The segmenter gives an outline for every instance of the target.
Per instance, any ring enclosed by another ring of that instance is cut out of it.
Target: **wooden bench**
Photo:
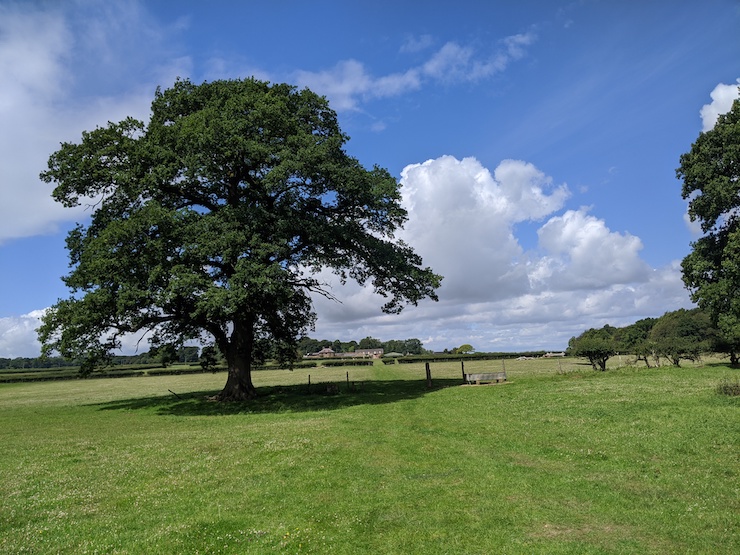
[[[498,371],[500,372],[484,373],[465,374],[465,381],[469,384],[479,384],[482,382],[494,382],[498,383],[507,381],[507,375],[505,371]]]

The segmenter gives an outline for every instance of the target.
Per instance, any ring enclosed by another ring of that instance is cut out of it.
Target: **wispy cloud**
[[[320,71],[299,70],[294,73],[293,80],[301,86],[305,86],[328,97],[333,107],[339,111],[359,110],[363,102],[378,98],[394,97],[413,92],[427,85],[438,83],[451,84],[477,81],[505,71],[510,64],[524,57],[528,48],[536,41],[536,35],[532,32],[505,37],[493,53],[487,55],[469,46],[464,46],[456,42],[448,42],[431,55],[424,63],[409,68],[405,71],[375,77],[362,62],[352,59],[339,62],[332,68]],[[432,41],[428,39],[407,40],[401,48],[406,51],[426,48]]]
[[[434,40],[432,36],[428,34],[424,34],[419,36],[408,36],[400,47],[400,53],[415,53],[420,52],[429,48],[434,44]]]

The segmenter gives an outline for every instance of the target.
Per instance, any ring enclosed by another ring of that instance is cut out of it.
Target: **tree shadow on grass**
[[[212,399],[219,391],[203,391],[187,393],[172,393],[166,396],[148,397],[113,401],[96,404],[102,410],[152,410],[161,415],[190,416],[211,416],[245,414],[285,413],[333,410],[360,405],[383,404],[418,398],[428,393],[455,386],[461,385],[461,380],[445,379],[435,379],[430,389],[424,380],[399,380],[355,382],[351,384],[341,383],[327,383],[276,386],[263,386],[257,388],[257,396],[253,399],[243,402],[219,402]]]
[[[702,363],[704,367],[713,368],[724,368],[732,370],[740,370],[740,365],[732,365],[730,362],[729,357],[727,357],[727,360],[719,361],[714,361]]]

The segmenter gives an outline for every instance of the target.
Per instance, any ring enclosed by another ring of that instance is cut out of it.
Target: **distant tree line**
[[[178,348],[171,345],[134,355],[113,356],[112,365],[130,365],[159,364],[166,366],[176,363],[198,363],[200,350],[198,346],[185,346]],[[73,367],[79,366],[80,361],[51,356],[49,357],[28,357],[0,358],[0,369],[31,369]]]
[[[70,367],[75,365],[73,361],[68,360],[61,357],[16,357],[14,358],[0,358],[0,369],[26,369],[49,368],[53,368]]]
[[[177,347],[169,343],[146,352],[133,355],[119,355],[112,358],[112,366],[160,364],[166,366],[177,363],[200,363],[203,368],[212,369],[224,363],[223,356],[212,346],[201,349],[196,346]],[[348,353],[360,349],[383,348],[385,353],[394,352],[412,355],[426,354],[432,352],[423,348],[422,342],[416,338],[401,340],[382,341],[372,337],[367,337],[358,341],[343,342],[339,340],[319,340],[304,336],[298,343],[297,356],[298,360],[304,355],[319,352],[322,348],[329,347],[337,353]],[[31,369],[77,367],[81,361],[55,356],[48,357],[30,357],[0,358],[0,369]],[[274,357],[268,346],[262,354],[261,360],[269,360]]]
[[[419,339],[414,338],[402,340],[390,340],[384,342],[380,340],[369,336],[364,338],[359,341],[352,340],[348,342],[343,342],[338,339],[332,341],[324,339],[316,339],[305,336],[298,341],[298,352],[299,356],[303,356],[318,352],[324,348],[330,348],[337,353],[349,353],[354,352],[358,349],[365,349],[382,348],[385,353],[394,352],[402,354],[411,354],[418,355],[430,352],[425,350],[422,343]]]
[[[602,328],[592,328],[570,339],[566,354],[587,358],[595,370],[605,371],[608,359],[618,354],[634,355],[634,362],[643,361],[648,367],[660,365],[664,361],[668,361],[675,366],[679,366],[682,360],[698,361],[704,353],[720,353],[729,355],[732,364],[737,364],[739,343],[728,340],[712,322],[710,315],[699,307],[691,310],[683,309],[666,313],[659,318],[646,318],[621,328],[606,325]]]
[[[444,349],[443,354],[462,354],[464,355],[474,353],[475,349],[472,345],[468,344],[464,344],[460,346],[450,349]]]

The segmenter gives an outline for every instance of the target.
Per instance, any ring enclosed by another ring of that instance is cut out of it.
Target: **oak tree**
[[[170,89],[156,91],[148,124],[131,118],[83,133],[79,143],[65,143],[51,156],[42,180],[56,185],[52,196],[65,206],[94,203],[89,223],[76,225],[67,238],[71,271],[64,279],[72,295],[59,301],[45,314],[39,333],[44,353],[58,352],[65,357],[80,359],[85,373],[107,362],[125,334],[148,331],[152,347],[198,339],[217,347],[228,365],[228,376],[220,400],[241,400],[254,396],[251,363],[267,356],[288,359],[295,356],[296,341],[316,320],[310,294],[332,295],[317,273],[328,268],[340,277],[371,285],[387,301],[381,309],[392,314],[427,297],[434,299],[441,280],[408,245],[393,236],[408,218],[401,204],[400,185],[384,168],[367,169],[343,150],[347,139],[326,99],[306,89],[249,79],[208,82],[198,85],[179,79]]]
[[[692,244],[692,251],[682,262],[683,280],[690,292],[692,300],[708,312],[721,334],[721,348],[729,353],[733,364],[738,364],[740,355],[740,99],[736,99],[728,113],[721,115],[713,128],[701,134],[689,151],[681,156],[677,176],[683,180],[682,196],[689,201],[688,213],[692,221],[699,221],[704,235]]]

